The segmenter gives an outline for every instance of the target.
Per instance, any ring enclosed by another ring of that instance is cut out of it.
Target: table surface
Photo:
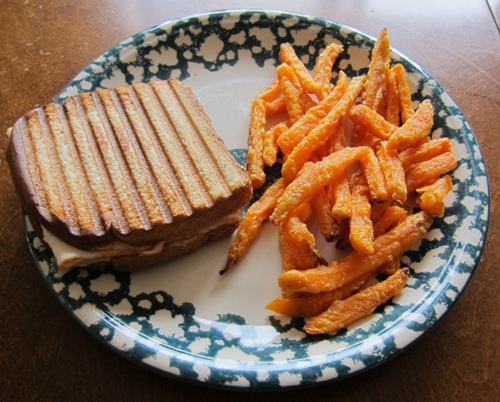
[[[0,133],[4,133],[17,118],[30,109],[51,102],[69,80],[95,58],[112,46],[135,33],[162,22],[191,14],[229,8],[269,8],[298,12],[334,20],[374,35],[384,26],[388,27],[392,45],[422,66],[451,94],[469,121],[479,142],[487,165],[491,196],[491,212],[488,238],[480,263],[466,290],[448,314],[424,337],[402,354],[378,367],[343,381],[310,388],[276,393],[253,393],[211,389],[186,383],[159,375],[126,360],[91,337],[58,303],[37,272],[22,232],[19,202],[13,188],[5,158],[6,136],[0,134],[0,400],[180,400],[266,400],[310,401],[335,400],[342,401],[405,400],[420,401],[463,400],[494,401],[500,394],[499,315],[500,249],[494,245],[499,236],[499,210],[500,158],[494,156],[500,148],[500,37],[499,32],[500,0],[461,0],[451,3],[447,0],[358,2],[347,0],[332,2],[314,0],[244,1],[168,1],[117,0],[53,1],[19,0],[6,3],[0,10]]]

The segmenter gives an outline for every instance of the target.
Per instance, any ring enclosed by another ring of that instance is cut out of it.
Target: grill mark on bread
[[[121,87],[116,89],[116,93],[120,101],[126,115],[131,125],[136,131],[143,134],[137,138],[138,144],[141,148],[151,171],[151,181],[157,180],[155,184],[168,204],[169,212],[168,222],[172,221],[173,217],[178,216],[186,216],[192,214],[192,209],[190,204],[182,190],[180,183],[177,179],[155,131],[136,93],[135,87]]]
[[[204,191],[210,198],[212,203],[230,194],[230,190],[226,185],[225,180],[218,167],[211,158],[211,155],[207,147],[205,142],[201,140],[201,125],[204,119],[199,119],[195,120],[188,117],[187,113],[191,113],[183,104],[178,92],[168,83],[161,81],[154,81],[150,84],[156,96],[160,99],[160,103],[166,116],[168,116],[178,138],[181,142],[184,148],[192,168],[196,170],[202,182]]]
[[[206,190],[192,162],[192,156],[187,152],[177,131],[175,122],[166,112],[162,104],[162,100],[157,97],[150,84],[139,83],[134,86],[135,93],[140,101],[143,109],[148,117],[165,155],[171,164],[184,193],[191,204],[193,210],[212,207],[213,202]],[[168,133],[168,135],[162,134],[163,133]]]
[[[143,222],[148,222],[149,226],[159,222],[171,221],[171,215],[158,188],[140,147],[137,136],[132,133],[132,129],[116,91],[111,90],[107,91],[101,91],[96,94],[104,106],[102,113],[106,113],[116,138],[117,144],[123,155],[123,159],[122,164],[127,174],[134,183],[129,186],[136,191],[137,196],[130,200],[135,202],[135,209],[142,212],[144,216]]]
[[[191,91],[181,82],[171,82],[170,86],[177,98],[177,100],[185,115],[186,119],[189,119],[198,136],[197,139],[203,144],[205,157],[209,159],[212,166],[213,171],[218,173],[217,177],[218,183],[225,181],[224,196],[233,191],[244,186],[244,181],[238,169],[238,165],[228,163],[227,154],[222,151],[224,147],[220,138],[214,135],[211,120],[203,109],[199,108],[193,111],[186,102],[186,98],[183,93]],[[158,86],[166,85],[167,83],[159,82]],[[207,188],[213,188],[211,182]],[[226,172],[221,171],[222,167]]]
[[[68,118],[65,108],[62,105],[52,104],[46,107],[45,112],[47,116],[51,132],[54,137],[57,152],[59,156],[61,171],[64,176],[64,182],[67,187],[67,198],[72,204],[72,210],[75,215],[76,222],[73,231],[77,231],[81,234],[87,234],[96,233],[100,235],[105,235],[105,229],[87,179],[76,144],[74,136],[69,125]]]
[[[52,213],[59,217],[64,217],[69,227],[70,232],[76,235],[80,234],[78,227],[73,204],[71,201],[62,170],[58,149],[55,136],[50,127],[48,121],[51,117],[51,109],[46,110],[39,109],[29,122],[30,124],[30,130],[33,134],[34,143],[36,154],[38,158],[38,164],[41,169],[41,173],[44,178],[45,189],[45,194],[51,209]]]
[[[94,195],[103,219],[107,228],[112,227],[124,234],[130,231],[128,223],[125,219],[121,206],[114,193],[113,186],[99,147],[93,133],[80,97],[73,97],[66,100],[65,107],[70,119],[70,125],[74,134],[89,185]]]
[[[120,141],[117,137],[119,134],[113,131],[107,116],[106,111],[101,102],[98,93],[93,93],[81,94],[82,102],[86,110],[87,116],[93,131],[93,135],[100,139],[97,141],[107,169],[110,173],[111,181],[120,204],[131,229],[144,227],[148,231],[152,226],[146,211],[140,200],[139,196],[120,145]]]

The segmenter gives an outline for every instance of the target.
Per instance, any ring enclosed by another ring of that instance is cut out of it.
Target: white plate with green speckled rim
[[[400,53],[392,51],[393,62],[401,62],[407,69],[414,101],[430,98],[436,109],[433,137],[450,137],[459,166],[452,172],[454,189],[448,196],[445,217],[437,220],[426,237],[404,255],[403,264],[411,268],[411,276],[404,290],[390,302],[333,336],[308,336],[301,330],[304,320],[275,316],[263,306],[281,293],[277,285],[280,261],[275,227],[266,222],[259,237],[234,271],[221,277],[218,273],[225,261],[230,238],[215,242],[189,255],[155,268],[131,274],[111,271],[91,271],[76,269],[64,274],[58,271],[50,250],[45,248],[26,222],[27,237],[36,263],[44,279],[59,301],[91,334],[129,359],[166,375],[207,386],[246,389],[278,389],[306,386],[345,378],[375,366],[397,355],[428,331],[452,306],[466,286],[479,260],[486,236],[489,212],[489,193],[485,168],[477,141],[461,111],[440,85],[424,71]],[[75,93],[160,78],[177,77],[189,84],[207,110],[217,131],[237,158],[244,159],[251,100],[273,80],[280,42],[290,42],[308,67],[312,67],[318,52],[333,40],[342,43],[345,48],[336,66],[351,76],[365,73],[374,38],[332,21],[278,11],[234,10],[192,16],[162,24],[135,35],[100,56],[72,80],[58,97],[58,102]]]

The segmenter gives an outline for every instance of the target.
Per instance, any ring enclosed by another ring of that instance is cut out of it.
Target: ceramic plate
[[[57,269],[53,257],[27,225],[27,234],[34,258],[44,279],[62,304],[91,334],[129,359],[169,376],[210,386],[252,389],[276,389],[310,385],[344,378],[376,366],[401,352],[437,323],[464,290],[479,260],[487,231],[489,196],[484,163],[475,137],[459,108],[437,82],[409,59],[394,51],[393,60],[404,64],[408,72],[415,102],[430,97],[436,109],[434,137],[451,137],[458,165],[453,174],[454,190],[447,198],[446,216],[436,222],[426,237],[404,255],[403,264],[411,268],[411,278],[402,293],[367,317],[332,336],[308,336],[302,330],[303,320],[276,316],[263,307],[280,293],[276,280],[281,268],[275,227],[267,223],[248,254],[231,273],[220,277],[218,273],[225,261],[230,238],[213,243],[191,254],[159,267],[131,274],[108,270],[96,272],[77,269],[62,275]],[[235,155],[244,159],[251,100],[273,80],[280,42],[290,42],[310,69],[320,50],[333,41],[342,43],[345,49],[336,66],[351,76],[365,73],[374,39],[354,29],[323,19],[275,11],[245,10],[197,15],[166,23],[137,34],[108,51],[85,68],[60,94],[58,102],[75,93],[160,78],[179,77],[191,86],[213,120],[215,128]]]

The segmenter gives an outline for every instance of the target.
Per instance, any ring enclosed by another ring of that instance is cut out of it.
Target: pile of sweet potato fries
[[[265,221],[270,220],[278,229],[282,269],[278,282],[283,295],[265,306],[276,313],[294,317],[308,317],[304,329],[309,334],[330,334],[373,312],[375,308],[392,298],[406,285],[410,269],[401,267],[401,255],[426,233],[435,217],[442,217],[444,213],[444,199],[453,186],[449,172],[456,167],[457,161],[451,152],[451,142],[448,138],[431,139],[434,111],[432,103],[427,98],[414,107],[404,66],[400,64],[391,65],[390,44],[386,29],[382,29],[373,49],[367,75],[349,78],[343,71],[338,71],[334,80],[334,63],[344,48],[336,43],[329,44],[321,53],[312,72],[308,71],[289,43],[281,44],[275,80],[252,101],[248,145],[247,167],[254,189],[260,189],[266,182],[265,167],[282,162],[281,175],[246,212],[230,247],[226,264],[221,273],[229,271],[248,249]],[[325,240],[352,251],[342,258],[327,262],[316,246],[316,237],[310,229],[313,218]],[[383,273],[385,279],[373,281]]]

